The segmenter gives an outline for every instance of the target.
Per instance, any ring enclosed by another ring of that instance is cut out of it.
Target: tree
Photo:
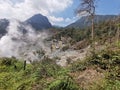
[[[81,2],[79,6],[76,11],[77,14],[80,15],[88,15],[90,17],[91,21],[91,32],[92,42],[94,39],[94,23],[95,9],[95,1],[97,0],[80,0]]]
[[[120,30],[120,16],[119,14],[116,21],[117,25],[116,23],[117,26],[116,37],[117,44],[119,42]]]

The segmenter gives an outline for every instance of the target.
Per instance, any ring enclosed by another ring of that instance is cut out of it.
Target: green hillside
[[[48,58],[47,56],[43,58],[43,59],[39,61],[35,61],[31,63],[26,65],[26,70],[23,70],[24,61],[20,60],[18,60],[14,57],[10,58],[1,58],[0,61],[0,90],[119,90],[120,88],[120,42],[117,42],[116,37],[117,31],[116,24],[114,24],[114,23],[110,26],[109,22],[102,22],[104,23],[96,24],[95,31],[95,38],[94,42],[98,42],[97,46],[95,43],[95,48],[101,48],[102,46],[106,47],[102,50],[96,50],[98,49],[93,50],[92,47],[89,55],[86,55],[86,59],[74,61],[70,64],[71,58],[68,58],[67,66],[63,67],[60,66],[56,64],[56,59],[57,57],[53,59]],[[64,37],[70,37],[72,38],[70,42],[68,43],[71,43],[71,47],[75,44],[81,41],[86,40],[86,41],[81,44],[84,46],[91,45],[90,32],[89,26],[83,30],[75,29],[73,28],[69,29],[65,29],[61,31],[58,31],[55,35],[50,38],[53,39],[57,39],[59,40],[61,36]],[[77,48],[78,46],[76,46],[77,49],[78,50],[82,48]],[[88,44],[86,45],[87,40]],[[84,48],[86,47],[81,47]]]
[[[23,62],[15,59],[16,58],[1,58],[0,61],[0,90],[90,90],[119,90],[120,88],[120,50],[118,46],[116,46],[115,45],[114,50],[108,49],[105,50],[94,54],[88,57],[86,57],[86,59],[82,61],[79,61],[79,60],[71,64],[70,64],[66,67],[61,67],[55,64],[55,60],[52,60],[48,58],[44,58],[44,60],[38,62],[34,62],[31,64],[27,64],[26,70],[23,70]],[[113,48],[111,47],[110,47],[108,48]]]

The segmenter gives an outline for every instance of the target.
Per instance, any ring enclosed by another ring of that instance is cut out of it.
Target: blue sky
[[[78,6],[80,4],[80,0],[0,0],[0,18],[7,18],[11,19],[12,18],[17,19],[23,21],[32,16],[35,14],[41,13],[42,14],[45,16],[47,16],[50,22],[54,25],[65,26],[76,21],[76,20],[80,18],[81,17],[77,17],[74,12],[75,12],[75,10]],[[120,0],[98,0],[98,2],[96,4],[96,14],[105,15],[109,14],[110,15],[114,14],[118,15],[120,12]]]
[[[75,15],[75,11],[78,6],[80,2],[80,0],[73,0],[73,4],[67,8],[67,9],[62,12],[58,14],[55,15],[63,17],[62,16],[65,18],[69,17],[70,18],[74,17]]]
[[[104,14],[102,15],[109,14],[113,14],[117,15],[120,14],[120,0],[101,0],[97,3],[98,5],[97,6],[96,13],[99,14]]]
[[[103,15],[114,15],[112,14],[116,15],[120,14],[120,0],[98,0],[96,3],[96,14]],[[60,16],[65,18],[68,17],[70,18],[75,17],[75,13],[74,12],[76,8],[80,5],[80,0],[74,0],[73,4],[68,8],[64,11],[62,13],[56,14],[56,16]],[[78,17],[77,19],[79,19]]]

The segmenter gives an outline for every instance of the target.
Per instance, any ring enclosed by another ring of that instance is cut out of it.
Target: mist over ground
[[[44,38],[45,40],[48,36],[47,32],[36,32],[31,26],[22,24],[22,23],[16,20],[10,20],[10,23],[6,30],[8,32],[5,35],[0,38],[0,57],[10,57],[14,56],[15,57],[24,59],[28,59],[28,58],[33,60],[38,58],[37,52],[36,54],[33,52],[41,50],[47,51],[45,50],[49,48],[50,47],[46,47],[45,43],[44,45]]]

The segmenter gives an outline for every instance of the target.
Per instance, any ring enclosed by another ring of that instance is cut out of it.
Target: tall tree
[[[77,14],[80,15],[88,15],[90,17],[91,23],[91,36],[93,41],[94,39],[94,23],[95,9],[95,1],[97,0],[80,0],[81,3],[80,4],[76,11]]]
[[[120,30],[120,16],[119,14],[116,21],[117,25],[116,23],[117,26],[116,37],[117,44],[119,42]]]

